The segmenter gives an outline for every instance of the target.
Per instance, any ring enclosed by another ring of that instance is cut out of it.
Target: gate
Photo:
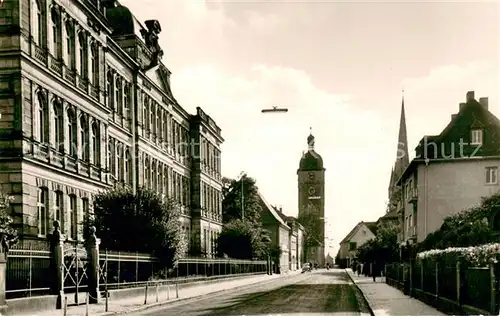
[[[86,292],[88,291],[88,284],[87,267],[88,263],[87,252],[84,248],[79,248],[77,244],[72,247],[65,247],[64,252],[63,268],[64,290],[65,293],[75,293],[75,304],[79,305],[79,293]]]

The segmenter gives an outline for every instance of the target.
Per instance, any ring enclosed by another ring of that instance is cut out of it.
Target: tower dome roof
[[[300,170],[315,171],[322,170],[324,169],[323,164],[323,160],[321,156],[313,150],[311,150],[305,153],[304,153],[300,161],[300,165],[299,168]]]

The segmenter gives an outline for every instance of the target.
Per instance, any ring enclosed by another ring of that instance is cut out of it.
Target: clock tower
[[[308,147],[308,151],[303,153],[297,173],[298,177],[298,204],[299,214],[298,219],[305,228],[306,234],[304,249],[304,257],[307,262],[318,263],[322,268],[325,263],[325,248],[324,244],[325,236],[325,214],[324,210],[325,204],[325,170],[322,158],[314,149],[315,139],[311,133],[307,139]]]

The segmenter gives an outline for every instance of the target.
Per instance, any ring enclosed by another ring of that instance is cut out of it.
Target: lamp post
[[[245,221],[244,212],[244,192],[243,181],[246,176],[246,173],[242,171],[240,174],[241,190],[241,209],[242,215],[241,213],[242,219],[242,221]]]

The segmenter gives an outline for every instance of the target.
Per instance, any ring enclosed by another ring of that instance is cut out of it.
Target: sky
[[[500,117],[499,93],[500,5],[496,2],[480,2],[324,1],[279,1],[121,0],[141,22],[155,18],[161,23],[160,44],[164,51],[163,62],[172,73],[171,82],[174,98],[192,114],[198,105],[214,119],[221,128],[225,141],[222,147],[222,176],[236,178],[242,170],[255,179],[260,190],[270,204],[282,206],[284,214],[296,216],[298,212],[297,170],[310,128],[316,139],[315,149],[323,158],[326,171],[325,215],[330,248],[326,251],[335,256],[340,241],[360,221],[375,221],[385,213],[390,172],[396,158],[398,129],[403,89],[411,160],[418,141],[425,135],[439,134],[465,99],[467,91],[475,91],[476,97],[489,97],[490,111]],[[262,114],[261,109],[273,106],[286,107],[290,112],[283,114]]]

